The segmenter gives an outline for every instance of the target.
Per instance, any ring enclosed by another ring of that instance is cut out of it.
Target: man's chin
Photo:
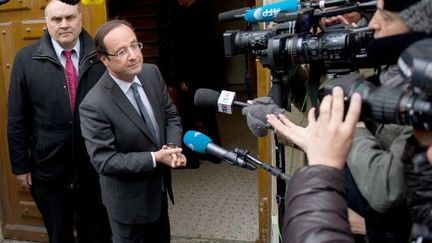
[[[130,67],[131,72],[135,74],[135,75],[140,73],[142,69],[142,64],[140,63],[141,64],[137,64],[135,65]]]

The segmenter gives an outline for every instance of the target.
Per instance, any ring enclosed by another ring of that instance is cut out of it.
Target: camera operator
[[[369,242],[406,242],[409,236],[410,224],[408,211],[405,201],[405,188],[403,178],[403,167],[400,160],[407,139],[412,133],[412,128],[408,126],[402,126],[391,124],[383,125],[368,121],[358,123],[351,151],[347,159],[347,165],[346,172],[348,184],[348,206],[353,209],[365,218],[367,234]],[[377,9],[368,26],[375,31],[374,38],[368,50],[368,57],[373,61],[380,64],[395,64],[398,56],[405,47],[416,40],[425,36],[432,31],[432,24],[430,19],[432,4],[432,0],[415,0],[405,1],[378,0]],[[402,87],[406,85],[396,65],[389,65],[379,75],[379,82],[383,85],[391,87]],[[357,187],[360,193],[355,194]]]
[[[299,169],[292,178],[288,188],[286,210],[283,232],[284,242],[352,242],[347,216],[347,209],[345,179],[343,171],[346,157],[353,142],[354,128],[360,114],[361,102],[359,95],[354,93],[351,97],[351,104],[344,120],[344,101],[343,92],[340,87],[333,88],[332,96],[326,96],[322,101],[320,108],[320,116],[316,120],[314,108],[309,111],[309,125],[305,128],[294,123],[281,114],[277,116],[272,114],[267,115],[268,121],[274,128],[292,142],[296,144],[307,153],[309,165]],[[411,233],[411,242],[432,242],[432,236],[432,183],[432,133],[419,130],[415,130],[413,135],[408,138],[402,158],[406,188],[407,200],[413,222]]]

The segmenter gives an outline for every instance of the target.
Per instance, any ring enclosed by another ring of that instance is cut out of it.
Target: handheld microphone
[[[248,163],[233,151],[229,151],[213,143],[211,139],[203,133],[196,131],[191,130],[186,132],[183,138],[183,143],[187,146],[193,151],[204,154],[207,153],[217,157],[232,165],[236,165],[251,170],[255,170],[257,166],[251,165],[253,164]]]
[[[194,102],[196,106],[203,107],[213,107],[218,106],[218,111],[224,113],[232,114],[232,106],[245,107],[249,106],[250,104],[244,102],[236,101],[235,98],[235,92],[228,91],[224,90],[220,93],[214,90],[210,89],[200,88],[195,93],[194,98]]]

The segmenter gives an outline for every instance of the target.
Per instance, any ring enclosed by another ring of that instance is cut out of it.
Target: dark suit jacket
[[[106,71],[99,81],[88,94],[80,105],[80,113],[83,137],[85,138],[87,150],[90,156],[92,164],[100,175],[100,179],[103,201],[111,218],[121,223],[130,224],[148,223],[156,220],[161,212],[162,184],[172,199],[170,168],[157,162],[157,167],[153,168],[152,156],[150,152],[159,150],[163,144],[170,142],[181,146],[181,123],[176,109],[169,96],[163,79],[157,67],[152,64],[143,64],[143,70],[138,76],[150,101],[159,126],[160,144],[152,139],[150,133],[143,120],[120,88]]]
[[[76,99],[76,107],[73,115],[70,109],[66,78],[63,67],[54,50],[49,33],[46,31],[41,39],[23,48],[17,53],[12,70],[9,89],[8,108],[8,133],[9,151],[13,174],[23,174],[31,172],[33,181],[70,184],[76,176],[85,184],[90,180],[97,182],[97,175],[89,160],[81,133],[78,112],[78,106],[83,98],[102,76],[105,71],[105,67],[97,58],[94,44],[90,35],[84,29],[80,35],[81,51],[80,55],[79,82]]]

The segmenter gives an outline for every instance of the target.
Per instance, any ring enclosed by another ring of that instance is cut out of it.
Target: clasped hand
[[[185,155],[180,152],[182,152],[182,148],[167,146],[169,145],[163,145],[161,150],[155,152],[155,157],[156,161],[164,164],[170,167],[175,168],[183,166],[186,166],[187,161]]]

